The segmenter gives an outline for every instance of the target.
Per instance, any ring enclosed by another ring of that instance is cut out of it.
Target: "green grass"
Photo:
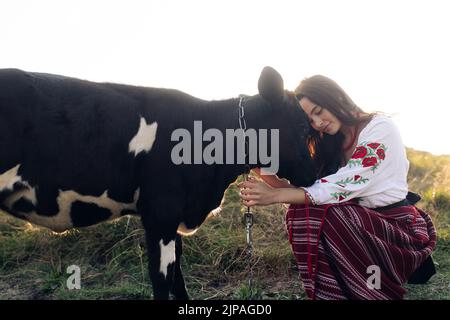
[[[58,234],[31,225],[1,213],[0,218],[0,299],[152,299],[152,292],[147,272],[144,232],[138,218],[124,218],[113,222]],[[284,224],[284,207],[280,205],[256,208],[255,223],[253,228],[254,250],[251,260],[247,255],[245,228],[242,217],[242,209],[236,186],[232,185],[227,191],[223,211],[203,224],[196,234],[184,238],[184,252],[182,265],[189,293],[193,299],[247,299],[250,293],[247,283],[250,272],[249,262],[253,272],[253,299],[306,299],[286,235]],[[429,212],[438,230],[438,244],[433,256],[438,273],[425,285],[406,285],[408,292],[405,299],[450,299],[450,157],[434,157],[429,154],[408,149],[408,156],[411,162],[409,181],[411,190],[421,193],[423,198],[419,206]],[[81,290],[67,290],[66,282],[70,275],[66,271],[69,265],[78,265],[81,269]]]
[[[433,259],[436,264],[437,273],[426,285],[408,285],[404,286],[408,289],[407,299],[427,300],[431,299],[435,300],[450,299],[450,156],[435,156],[429,153],[408,149],[407,152],[410,163],[410,169],[408,179],[410,189],[422,194],[422,201],[417,205],[430,214],[432,218],[437,231],[437,246],[433,254]]]
[[[438,241],[437,248],[433,254],[433,258],[436,264],[437,273],[426,285],[406,285],[405,288],[409,291],[405,299],[422,300],[450,300],[450,238],[448,237],[440,237]]]

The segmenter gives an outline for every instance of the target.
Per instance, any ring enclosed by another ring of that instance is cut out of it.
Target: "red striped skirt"
[[[377,299],[401,299],[406,291],[402,286],[416,269],[424,262],[436,246],[436,233],[430,216],[414,206],[403,206],[382,211],[372,210],[351,202],[346,203],[316,206],[290,205],[286,215],[286,223],[290,241],[307,295],[311,299]]]

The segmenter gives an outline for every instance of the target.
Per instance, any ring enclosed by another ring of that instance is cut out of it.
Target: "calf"
[[[188,299],[180,266],[181,248],[181,234],[192,234],[202,223],[211,211],[219,207],[226,189],[247,168],[242,161],[190,164],[188,148],[174,162],[174,152],[179,145],[174,137],[174,132],[198,134],[198,123],[203,130],[213,129],[225,136],[228,129],[238,129],[244,122],[248,129],[278,129],[279,164],[277,174],[288,179],[295,185],[308,185],[316,179],[316,170],[307,150],[306,137],[309,127],[307,118],[291,93],[284,91],[282,77],[274,70],[266,66],[259,79],[259,95],[220,101],[205,101],[175,90],[106,83],[96,83],[67,77],[9,69],[0,70],[0,209],[17,217],[58,232],[91,225],[130,214],[140,215],[145,229],[149,258],[149,271],[155,299],[168,299],[170,291],[178,299]],[[268,165],[258,155],[251,164],[249,154],[244,158],[251,168]],[[204,136],[199,145],[192,147],[196,156],[207,145]],[[239,145],[231,150],[224,150],[228,154],[240,150]]]

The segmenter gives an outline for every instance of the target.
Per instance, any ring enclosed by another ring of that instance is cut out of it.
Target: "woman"
[[[319,179],[311,186],[297,188],[275,176],[261,175],[265,182],[252,179],[240,184],[242,202],[248,206],[286,203],[290,204],[285,218],[290,240],[308,297],[312,299],[401,299],[406,291],[402,286],[408,279],[429,257],[436,244],[435,230],[429,216],[406,200],[408,192],[407,177],[409,166],[404,146],[398,130],[390,118],[380,114],[369,114],[360,109],[337,83],[326,77],[318,75],[303,80],[295,91],[299,104],[311,121],[312,132],[309,144],[311,153],[319,168]]]

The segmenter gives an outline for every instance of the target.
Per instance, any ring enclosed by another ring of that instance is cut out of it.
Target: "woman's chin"
[[[339,130],[331,126],[329,126],[326,131],[323,132],[329,135],[335,135],[338,131]]]

